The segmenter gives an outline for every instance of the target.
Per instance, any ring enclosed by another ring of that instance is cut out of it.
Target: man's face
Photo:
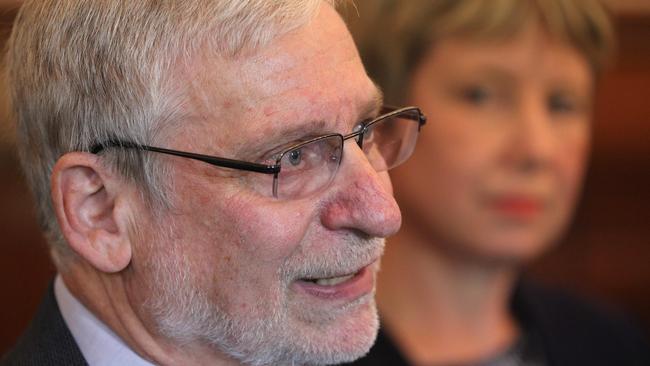
[[[271,179],[251,173],[217,168],[200,162],[170,157],[173,209],[159,222],[139,228],[140,236],[148,243],[135,248],[131,284],[134,301],[144,304],[139,311],[168,337],[209,344],[237,359],[262,364],[327,363],[351,360],[363,354],[373,342],[378,324],[373,296],[375,277],[385,237],[396,232],[402,219],[392,195],[388,174],[375,172],[356,144],[346,141],[343,162],[331,186],[301,200],[277,200],[271,196]],[[192,103],[186,108],[191,115],[165,147],[251,161],[260,161],[279,148],[297,140],[332,132],[349,133],[357,123],[376,114],[378,99],[376,88],[367,77],[346,27],[332,8],[324,5],[313,22],[274,41],[269,47],[236,58],[196,62],[188,79]],[[268,181],[267,191],[250,183],[260,179]]]

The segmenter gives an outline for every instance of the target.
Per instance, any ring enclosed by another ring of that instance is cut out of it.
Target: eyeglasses
[[[300,199],[315,193],[327,187],[334,178],[342,161],[344,142],[353,138],[366,155],[373,168],[379,172],[391,169],[401,164],[411,156],[414,150],[420,129],[426,122],[426,118],[417,107],[406,107],[402,108],[384,107],[380,116],[357,125],[354,132],[344,135],[333,133],[312,138],[291,145],[274,155],[269,160],[275,164],[263,164],[142,145],[127,141],[111,140],[96,144],[90,149],[91,153],[96,154],[109,148],[125,148],[166,154],[201,161],[215,166],[264,174],[253,175],[250,180],[255,189],[269,193],[277,199]]]

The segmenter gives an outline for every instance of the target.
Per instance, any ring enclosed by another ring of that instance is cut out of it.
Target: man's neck
[[[151,366],[152,364],[131,350],[109,327],[90,312],[69,290],[61,276],[57,275],[54,286],[54,294],[63,318],[68,328],[86,361],[91,365],[124,364],[139,366]]]
[[[100,274],[93,271],[86,271],[78,267],[60,276],[71,298],[87,311],[100,324],[104,325],[110,334],[123,346],[145,365],[149,363],[160,365],[201,365],[205,364],[222,365],[239,365],[239,363],[214,351],[212,347],[187,343],[180,346],[154,332],[155,326],[146,326],[147,321],[142,319],[135,310],[126,291],[126,287],[120,275]],[[82,345],[82,353],[87,357]],[[81,277],[84,281],[77,281]]]
[[[518,336],[517,326],[509,311],[509,300],[515,276],[515,269],[485,266],[473,261],[464,261],[460,256],[451,256],[404,225],[399,234],[389,240],[383,261],[378,286],[378,301],[383,323],[387,331],[406,357],[417,364],[472,362],[491,356],[508,347]]]

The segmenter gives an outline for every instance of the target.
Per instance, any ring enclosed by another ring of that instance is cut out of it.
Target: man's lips
[[[351,301],[373,291],[374,285],[374,272],[373,267],[378,261],[374,262],[361,268],[356,272],[335,277],[301,279],[294,282],[295,288],[299,291],[318,298],[328,300],[334,300]]]

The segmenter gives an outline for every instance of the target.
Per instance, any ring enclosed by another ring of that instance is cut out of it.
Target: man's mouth
[[[335,277],[324,278],[312,279],[307,279],[303,281],[305,281],[313,283],[320,286],[332,286],[340,284],[352,278],[357,274],[355,273],[353,274],[346,275]]]
[[[334,276],[300,279],[294,282],[294,287],[297,291],[320,299],[331,300],[351,301],[369,293],[374,289],[376,267],[378,262],[375,261],[370,264],[363,267],[356,272]]]

